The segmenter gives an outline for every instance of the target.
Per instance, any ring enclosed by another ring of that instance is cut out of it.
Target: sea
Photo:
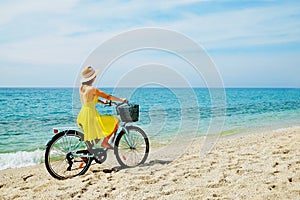
[[[152,145],[157,144],[165,145],[178,134],[189,137],[201,137],[210,134],[228,135],[250,133],[300,126],[300,88],[228,88],[224,89],[190,88],[182,88],[144,87],[142,88],[102,88],[104,92],[129,99],[130,103],[139,105],[139,121],[134,123],[144,129],[148,135]],[[81,107],[78,94],[78,88],[0,88],[0,170],[34,165],[43,163],[45,146],[54,135],[53,128],[77,128],[76,119]],[[115,108],[97,104],[97,109],[101,115],[116,115]]]

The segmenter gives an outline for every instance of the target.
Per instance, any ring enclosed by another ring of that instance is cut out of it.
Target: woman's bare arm
[[[127,99],[123,99],[116,97],[113,96],[105,93],[104,92],[97,89],[96,88],[95,93],[96,95],[109,100],[123,102],[127,102]]]

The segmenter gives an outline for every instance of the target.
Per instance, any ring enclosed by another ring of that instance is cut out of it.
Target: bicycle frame
[[[83,131],[76,127],[56,127],[52,129],[55,135],[57,133],[65,132],[65,137],[69,131],[74,132],[78,132],[80,136],[80,134],[84,135]],[[127,122],[120,122],[120,124],[111,142],[113,145],[114,146],[115,141],[118,136],[122,131],[128,134],[128,132],[126,126],[129,123]],[[75,151],[71,151],[72,156],[77,157],[83,157],[88,158],[88,157],[92,158],[96,155],[90,151],[90,154],[79,153]],[[84,141],[83,137],[82,140],[81,142],[89,143],[88,146],[92,147],[93,145],[89,142],[91,141]],[[107,151],[110,149],[103,148],[97,148],[105,151]],[[48,146],[50,142],[51,141],[47,141],[49,142],[45,145]],[[91,150],[96,148],[92,148],[89,150]]]

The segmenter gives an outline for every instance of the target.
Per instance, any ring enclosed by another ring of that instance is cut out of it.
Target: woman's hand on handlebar
[[[105,104],[110,104],[110,101],[108,100],[102,100],[98,99],[98,103]]]

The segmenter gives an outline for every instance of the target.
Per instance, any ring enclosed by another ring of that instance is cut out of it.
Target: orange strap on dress
[[[96,95],[106,99],[111,100],[111,95],[109,95],[97,89],[96,90]]]

